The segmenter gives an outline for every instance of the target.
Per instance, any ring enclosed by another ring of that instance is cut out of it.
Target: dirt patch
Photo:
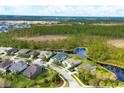
[[[120,26],[124,25],[124,23],[95,23],[90,25],[94,25],[105,26]]]
[[[50,41],[55,40],[53,41],[63,40],[68,38],[68,36],[54,35],[41,35],[43,36],[39,36],[29,37],[21,37],[17,38],[18,40],[29,41],[37,41],[35,42],[42,41]]]
[[[124,39],[119,39],[115,40],[109,40],[107,43],[119,48],[124,48]]]

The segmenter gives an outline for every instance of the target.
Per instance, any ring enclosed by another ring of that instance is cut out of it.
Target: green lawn
[[[21,73],[17,75],[12,75],[14,74],[10,75],[8,72],[5,76],[5,74],[0,76],[3,78],[6,79],[10,82],[11,82],[10,86],[8,87],[19,88],[24,88],[28,87],[26,88],[35,87],[33,88],[40,87],[60,87],[63,83],[63,82],[59,76],[57,72],[56,72],[51,69],[48,69],[46,70],[41,74],[32,80],[27,79],[29,78],[24,77],[22,73]],[[61,80],[55,82],[52,80],[57,78]]]

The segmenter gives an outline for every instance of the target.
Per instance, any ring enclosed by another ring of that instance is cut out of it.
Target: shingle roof
[[[29,52],[29,50],[27,49],[21,49],[19,52],[19,54],[25,54]]]
[[[9,53],[16,53],[18,50],[14,48],[11,49],[6,51]]]
[[[52,58],[56,60],[60,60],[66,57],[68,55],[65,53],[61,53],[59,54],[58,54],[52,57]]]
[[[79,60],[75,60],[71,58],[69,58],[65,60],[62,62],[67,62],[72,65],[76,65],[81,63],[81,61]]]
[[[5,61],[1,63],[0,64],[0,68],[3,68],[7,66],[12,64],[12,61],[8,60]]]
[[[9,67],[10,71],[17,73],[15,72],[19,72],[20,68],[21,68],[25,65],[28,65],[23,61],[21,61],[17,63],[13,63],[11,67],[10,68]]]
[[[32,51],[28,53],[30,54],[28,55],[31,55],[38,56],[40,53],[36,51]]]
[[[79,60],[70,60],[70,62],[69,63],[73,65],[77,65],[81,64],[81,61]]]
[[[25,74],[23,75],[29,78],[33,78],[40,74],[41,72],[41,67],[36,65],[31,65],[33,66],[30,66],[25,70],[23,74]]]
[[[78,67],[81,68],[89,70],[95,70],[96,68],[97,67],[89,64],[86,65]]]

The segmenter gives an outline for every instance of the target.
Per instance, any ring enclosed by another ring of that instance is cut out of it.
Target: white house
[[[80,65],[81,63],[81,61],[79,60],[75,60],[71,58],[69,58],[67,59],[63,61],[62,60],[62,65],[65,67],[69,68],[73,66]]]
[[[32,64],[42,66],[44,63],[45,62],[40,59],[37,59],[33,61]]]
[[[52,52],[50,51],[41,51],[39,56],[37,57],[42,58],[50,58],[52,56]]]
[[[26,60],[22,59],[14,59],[15,64],[16,63],[23,62]]]
[[[7,50],[13,49],[11,48],[7,47],[9,48],[4,47],[0,47],[0,54],[6,54]]]

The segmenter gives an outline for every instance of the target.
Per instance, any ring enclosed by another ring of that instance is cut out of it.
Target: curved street
[[[81,87],[73,77],[69,74],[68,73],[68,72],[63,69],[61,69],[55,66],[51,65],[49,67],[54,70],[61,74],[66,78],[69,83],[69,88],[80,88]]]

